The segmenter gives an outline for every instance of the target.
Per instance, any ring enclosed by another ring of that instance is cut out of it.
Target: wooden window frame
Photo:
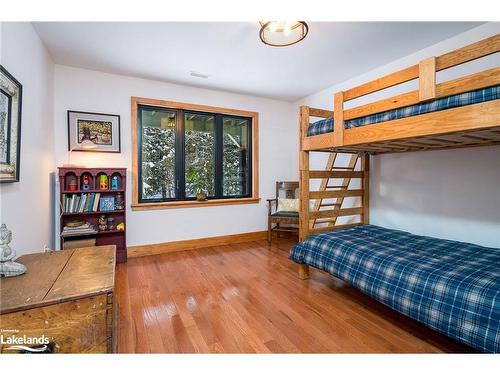
[[[254,204],[260,202],[259,193],[258,142],[258,112],[247,111],[241,110],[194,104],[138,97],[131,97],[132,165],[132,193],[131,206],[132,210],[149,210],[192,207],[247,204]],[[252,193],[251,197],[235,198],[213,199],[201,202],[194,200],[181,201],[153,202],[143,203],[139,202],[138,179],[139,174],[138,155],[138,108],[140,105],[162,107],[169,109],[174,109],[190,111],[207,112],[209,113],[247,117],[251,119],[252,134],[252,147],[251,174]]]

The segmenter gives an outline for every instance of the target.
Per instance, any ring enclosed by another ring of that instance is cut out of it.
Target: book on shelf
[[[84,207],[84,212],[90,212],[90,206],[92,202],[93,196],[93,194],[90,194],[87,199]]]
[[[100,193],[84,193],[80,195],[76,194],[62,194],[62,198],[61,205],[63,213],[78,213],[93,212],[97,212],[99,208]]]
[[[80,209],[85,197],[85,194],[82,194],[78,196],[78,200],[76,210],[76,212],[83,212],[81,211],[80,210]]]
[[[84,229],[88,229],[92,227],[90,223],[88,222],[84,222],[86,223],[76,226],[70,226],[68,225],[64,226],[63,230],[74,231],[82,230]]]
[[[72,237],[88,235],[94,235],[98,232],[95,230],[86,230],[84,231],[70,231],[72,232],[63,231],[61,234],[62,237]]]
[[[93,208],[93,212],[96,212],[98,209],[99,201],[100,197],[100,193],[96,193],[94,197]]]
[[[67,237],[84,235],[88,235],[97,233],[97,232],[94,226],[87,222],[85,222],[85,223],[78,226],[64,226],[62,231],[61,234],[62,237]]]
[[[76,212],[76,206],[78,199],[79,201],[79,196],[75,194],[72,196],[71,211],[72,212]]]

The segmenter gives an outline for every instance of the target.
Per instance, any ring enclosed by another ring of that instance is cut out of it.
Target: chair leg
[[[271,244],[272,240],[272,224],[271,219],[268,219],[268,236],[267,241],[268,239],[268,244]]]
[[[281,232],[279,231],[280,227],[280,225],[278,222],[276,225],[277,230],[278,228],[277,235],[278,240],[281,236]]]

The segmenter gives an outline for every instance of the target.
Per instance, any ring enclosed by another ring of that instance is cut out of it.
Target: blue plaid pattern
[[[312,236],[291,248],[290,258],[300,264],[305,263],[322,270],[349,283],[380,302],[444,334],[485,352],[500,353],[500,249],[489,248],[467,243],[415,235],[402,231],[388,229],[372,225],[365,225]]]
[[[485,88],[442,98],[410,106],[400,108],[346,121],[345,128],[353,128],[393,120],[424,114],[432,112],[494,100],[500,99],[500,86],[492,86],[494,87]],[[333,119],[329,118],[318,121],[310,125],[307,132],[307,136],[310,136],[333,132]]]

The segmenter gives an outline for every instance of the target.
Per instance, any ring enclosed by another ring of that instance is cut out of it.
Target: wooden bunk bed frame
[[[500,84],[500,67],[494,68],[437,84],[435,73],[500,51],[500,33],[489,38],[439,56],[426,59],[417,64],[334,95],[333,111],[304,106],[300,106],[300,191],[299,240],[304,241],[309,235],[369,223],[369,156],[375,154],[496,145],[500,144],[500,99],[495,100],[352,128],[344,129],[345,121],[424,102]],[[344,104],[350,101],[418,78],[419,89],[345,110]],[[334,131],[319,135],[307,136],[311,118],[334,118]],[[331,152],[326,170],[310,170],[309,159],[311,151]],[[346,167],[338,166],[336,162],[338,153],[346,153],[355,155],[356,160],[351,159]],[[359,197],[357,207],[342,208],[345,197]],[[309,267],[303,263],[299,268],[299,277],[304,279],[309,277]],[[310,191],[310,179],[321,179],[318,191]],[[347,223],[339,224],[337,219],[342,216],[355,217]],[[332,179],[343,179],[340,185],[328,185]],[[352,187],[351,180],[360,180],[356,187]],[[332,199],[327,205],[323,203],[323,199]],[[315,200],[314,208],[310,206],[310,200]]]

